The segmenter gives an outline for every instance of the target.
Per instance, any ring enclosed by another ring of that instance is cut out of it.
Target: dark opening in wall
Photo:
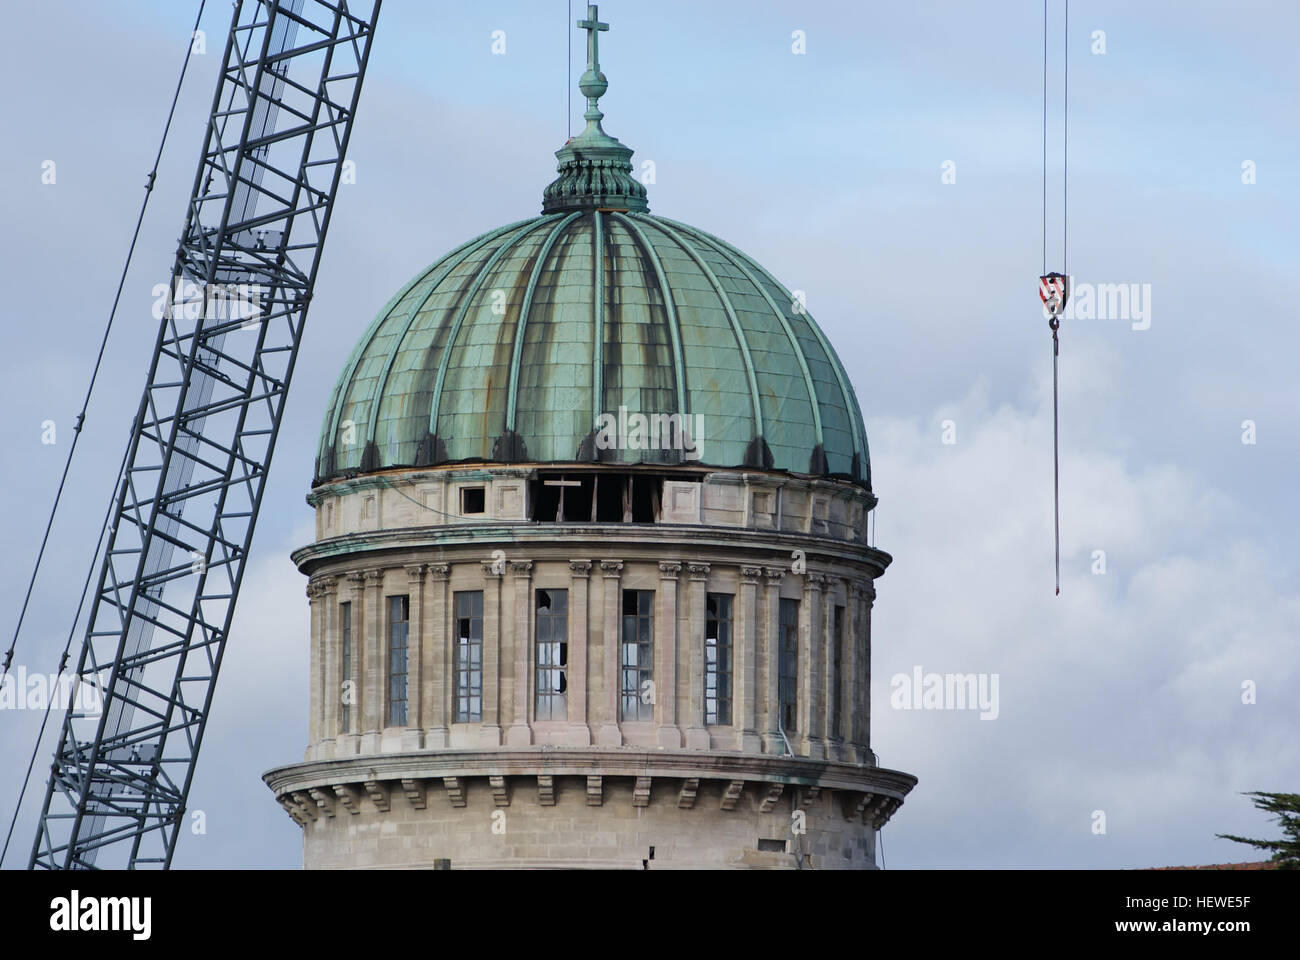
[[[613,523],[624,521],[625,478],[612,474],[608,474],[601,478],[605,482],[598,482],[596,492],[596,510],[598,522]]]
[[[658,519],[663,479],[638,475],[630,478],[631,490],[631,522],[654,522]]]
[[[532,482],[532,520],[542,522],[652,523],[659,521],[665,475],[601,472],[543,471]],[[671,479],[682,481],[698,481],[698,477],[682,474]]]
[[[485,487],[466,487],[461,489],[461,514],[481,514],[485,512]]]
[[[757,842],[757,850],[761,852],[786,852],[786,841],[782,839],[764,839],[760,838]]]

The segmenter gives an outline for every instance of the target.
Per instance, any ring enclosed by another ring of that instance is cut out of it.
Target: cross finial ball
[[[579,27],[588,31],[588,58],[587,69],[579,83],[580,89],[584,96],[588,98],[590,110],[595,110],[595,100],[604,94],[607,88],[607,80],[600,71],[598,49],[598,33],[609,30],[609,24],[600,21],[598,15],[598,5],[588,4],[587,19],[576,21]]]

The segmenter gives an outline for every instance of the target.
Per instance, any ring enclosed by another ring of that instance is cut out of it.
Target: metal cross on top
[[[587,19],[576,21],[579,27],[588,31],[588,70],[599,73],[598,49],[598,32],[609,31],[609,23],[600,22],[598,18],[598,6],[594,4],[588,4]]]

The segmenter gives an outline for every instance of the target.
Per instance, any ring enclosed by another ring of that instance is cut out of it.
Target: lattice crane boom
[[[78,682],[98,686],[103,708],[90,714],[74,697],[64,718],[30,862],[32,868],[170,867],[250,546],[352,129],[382,0],[237,0],[195,182],[171,276],[172,282],[109,522],[108,536],[77,665]]]

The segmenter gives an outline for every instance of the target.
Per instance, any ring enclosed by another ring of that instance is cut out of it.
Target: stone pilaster
[[[425,724],[425,748],[430,749],[445,749],[449,744],[449,719],[450,713],[453,631],[449,591],[450,566],[445,563],[435,563],[428,566],[428,585],[430,600],[427,614],[423,616],[421,651],[422,669],[421,698],[422,702],[421,715]]]
[[[800,651],[798,671],[799,697],[799,741],[798,752],[813,759],[825,759],[825,742],[822,735],[825,726],[824,693],[825,649],[826,638],[824,633],[825,615],[823,600],[825,589],[825,575],[809,572],[804,577],[804,593],[800,619]]]
[[[871,671],[871,614],[876,594],[872,581],[867,580],[862,582],[861,599],[861,637],[859,644],[862,660],[859,672],[861,688],[859,696],[862,704],[860,713],[861,721],[860,740],[861,744],[859,762],[874,762],[870,744],[870,693]]]
[[[362,653],[361,672],[364,688],[362,697],[361,738],[361,753],[376,753],[381,749],[381,733],[385,718],[383,714],[386,702],[387,665],[383,641],[382,590],[384,572],[381,568],[363,571],[365,580],[364,623],[360,647]]]
[[[620,581],[623,564],[622,560],[604,560],[600,563],[603,582],[603,614],[604,649],[603,660],[603,710],[597,742],[601,746],[621,746],[623,741],[619,721],[619,698],[620,694],[619,677],[621,626],[621,598]]]
[[[654,715],[656,719],[658,746],[670,749],[681,749],[683,736],[677,725],[677,647],[678,639],[677,606],[678,582],[682,564],[674,561],[661,561],[659,565],[660,575],[660,587],[656,600],[655,629],[656,639],[655,646],[656,674]]]
[[[305,592],[309,602],[309,704],[308,757],[314,757],[323,734],[322,680],[321,676],[323,659],[322,592],[317,581],[308,581]]]
[[[421,733],[422,715],[424,614],[423,594],[426,565],[422,563],[404,566],[408,581],[409,609],[408,620],[407,677],[407,723],[402,735],[401,746],[402,750],[418,750],[423,746]]]
[[[758,710],[760,647],[759,641],[758,588],[763,568],[756,566],[741,566],[734,629],[735,675],[733,681],[733,726],[739,730],[740,750],[758,752],[762,745],[757,726]]]
[[[705,563],[691,563],[688,568],[689,576],[688,618],[689,634],[681,641],[689,650],[689,669],[687,673],[689,712],[686,719],[686,748],[706,750],[710,748],[710,737],[705,721],[704,684],[704,636],[706,620],[706,592],[710,565]],[[733,626],[733,652],[735,647],[734,630]]]
[[[871,759],[867,744],[867,700],[869,696],[869,650],[865,640],[865,595],[862,581],[849,581],[847,589],[848,600],[846,612],[847,649],[851,652],[851,666],[846,663],[845,670],[849,673],[850,691],[848,702],[850,713],[845,730],[846,752],[849,758],[860,763],[869,763]]]
[[[362,626],[362,616],[364,608],[364,574],[357,570],[346,574],[346,586],[339,602],[347,601],[350,605],[351,661],[347,675],[340,674],[340,683],[337,693],[339,700],[340,718],[344,697],[349,697],[349,726],[346,731],[342,729],[341,718],[336,752],[344,757],[359,753],[361,740],[358,732],[361,728],[364,696],[360,679],[362,668],[362,640],[364,633]],[[342,654],[341,639],[342,626],[341,621],[339,627],[340,659]]]
[[[826,731],[828,759],[843,761],[851,758],[847,745],[851,728],[852,702],[851,687],[846,680],[852,675],[850,629],[852,614],[849,603],[848,582],[837,578],[835,582],[844,597],[844,612],[839,637],[835,631],[836,591],[829,586],[826,594],[827,686],[827,716]],[[834,703],[839,702],[838,733],[835,728]],[[838,649],[839,669],[835,670],[835,657]]]
[[[763,667],[762,687],[763,691],[762,703],[764,728],[763,741],[764,753],[785,753],[785,741],[782,737],[779,722],[780,705],[779,700],[780,614],[780,587],[786,571],[782,568],[765,567],[766,587],[763,597],[764,616],[760,657]]]
[[[313,742],[318,744],[319,755],[323,758],[332,757],[338,728],[339,679],[340,653],[338,647],[338,602],[337,591],[338,577],[324,576],[317,579],[321,608],[320,635],[321,633],[319,678],[320,684],[320,728]]]
[[[496,561],[485,561],[481,564],[484,596],[482,668],[483,674],[482,716],[479,743],[485,746],[500,746],[502,741],[500,719],[502,636],[501,587],[504,565]]]
[[[532,742],[530,719],[531,692],[530,673],[532,594],[531,583],[532,561],[522,560],[509,563],[513,579],[514,613],[511,648],[513,668],[513,700],[511,721],[506,734],[506,745],[511,746],[529,746]]]
[[[568,648],[569,653],[567,706],[569,726],[567,741],[568,746],[590,746],[591,734],[587,713],[588,683],[588,655],[589,631],[588,627],[589,581],[591,562],[587,560],[570,560]]]

